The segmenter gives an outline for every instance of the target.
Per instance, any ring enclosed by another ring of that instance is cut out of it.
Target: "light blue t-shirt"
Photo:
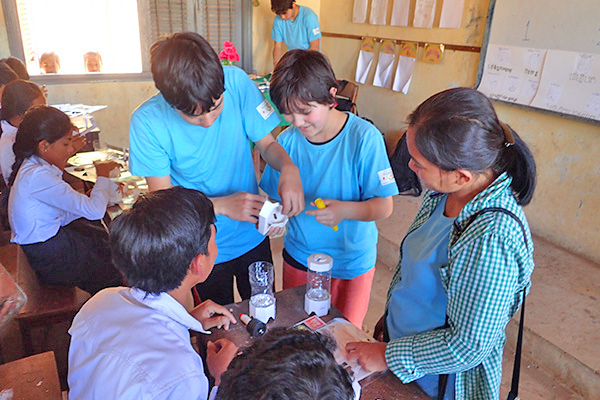
[[[306,210],[315,210],[310,204],[317,198],[347,201],[363,201],[376,197],[387,197],[398,194],[381,133],[371,124],[352,114],[348,114],[348,120],[340,133],[330,141],[322,144],[311,144],[293,125],[280,135],[278,140],[299,169],[305,196]],[[322,253],[330,255],[334,260],[332,274],[335,278],[352,279],[370,270],[375,265],[378,234],[375,222],[344,220],[338,225],[338,231],[317,222],[316,217],[302,213],[288,221],[288,232],[284,237],[284,246],[289,255],[302,265],[306,265],[306,261],[311,254]],[[277,188],[279,173],[267,166],[261,180],[260,187],[272,198],[279,199]]]
[[[439,202],[430,218],[420,227],[408,235],[403,242],[401,268],[402,278],[395,287],[390,300],[386,322],[390,340],[430,331],[443,326],[446,318],[447,295],[442,283],[440,273],[440,267],[448,264],[448,249],[450,232],[454,218],[446,218],[443,214],[447,197]],[[416,381],[423,390],[432,398],[436,398],[438,391],[438,375],[426,375]],[[455,375],[451,375],[447,386],[445,399],[454,399],[454,389]]]
[[[300,49],[304,50],[309,49],[311,41],[321,38],[321,33],[317,15],[310,8],[303,6],[299,6],[299,12],[295,20],[290,20],[284,21],[278,14],[274,19],[271,37],[276,42],[285,42],[288,50],[296,49]]]
[[[225,87],[222,113],[209,128],[192,125],[184,121],[173,107],[169,105],[160,93],[146,101],[132,114],[130,128],[130,168],[133,174],[139,176],[170,176],[174,185],[200,190],[210,197],[220,197],[242,191],[257,194],[258,188],[248,140],[256,142],[265,137],[280,122],[277,114],[244,71],[235,67],[224,67]],[[233,220],[218,214],[216,241],[219,251],[216,263],[227,262],[244,254],[258,245],[264,238],[252,223]]]

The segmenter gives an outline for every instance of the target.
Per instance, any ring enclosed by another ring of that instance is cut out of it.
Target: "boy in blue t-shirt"
[[[259,233],[255,226],[265,198],[258,195],[258,188],[248,140],[255,142],[266,162],[281,173],[278,189],[283,201],[283,212],[289,216],[298,215],[304,208],[304,197],[298,169],[269,132],[280,123],[278,116],[245,72],[235,67],[223,67],[215,52],[204,38],[192,31],[174,34],[153,44],[151,51],[151,69],[155,84],[160,92],[139,106],[132,115],[130,126],[130,167],[133,174],[146,177],[150,191],[179,186],[196,189],[206,193],[214,204],[217,232],[216,240],[219,250],[214,270],[206,281],[197,287],[202,299],[211,299],[220,304],[233,303],[233,276],[236,276],[238,290],[244,300],[250,297],[247,266],[255,261],[272,261],[269,240]]]
[[[306,284],[306,265],[308,257],[315,253],[325,253],[333,257],[332,282],[332,302],[351,322],[360,328],[367,310],[376,260],[377,228],[374,221],[388,217],[394,208],[391,196],[398,194],[381,133],[371,124],[349,113],[342,112],[334,108],[337,82],[328,60],[319,52],[308,50],[292,50],[284,55],[274,70],[271,80],[271,95],[274,103],[292,126],[281,134],[278,140],[300,170],[306,202],[312,205],[308,210],[291,219],[288,224],[288,233],[284,237],[283,289]],[[277,198],[277,172],[267,166],[260,184],[268,195]],[[327,208],[317,209],[313,203],[316,198],[322,198]]]
[[[271,37],[274,41],[273,56],[273,65],[275,66],[283,54],[282,43],[284,41],[288,50],[299,49],[307,50],[308,49],[319,51],[321,34],[317,15],[308,7],[296,5],[295,0],[271,0],[271,9],[277,15],[274,19]]]

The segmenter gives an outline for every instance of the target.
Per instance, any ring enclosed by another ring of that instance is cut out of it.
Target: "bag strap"
[[[522,347],[522,339],[524,326],[525,304],[526,291],[524,288],[523,293],[523,299],[521,307],[521,314],[519,326],[518,337],[516,347],[511,389],[506,400],[518,400],[518,390],[520,375],[520,371]],[[476,218],[485,213],[492,212],[500,212],[510,216],[518,223],[522,231],[525,246],[529,250],[525,228],[522,222],[515,214],[510,211],[500,207],[488,207],[480,210],[468,218],[465,224],[461,227],[454,220],[454,226],[457,233],[456,241],[476,219]],[[448,374],[441,374],[438,379],[438,400],[443,400],[445,395],[448,379]],[[448,326],[446,315],[446,323],[444,327]]]

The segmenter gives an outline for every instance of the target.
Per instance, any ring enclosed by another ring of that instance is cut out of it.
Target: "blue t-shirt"
[[[419,228],[407,235],[402,246],[401,279],[395,287],[390,300],[386,322],[390,339],[395,339],[430,331],[443,326],[446,318],[447,295],[441,280],[440,267],[448,264],[448,249],[450,232],[454,219],[443,216],[447,197],[439,202],[430,218]],[[416,381],[423,390],[432,398],[436,398],[438,391],[438,375],[426,375]],[[454,389],[455,375],[450,375],[445,398],[454,399]]]
[[[309,7],[299,6],[299,12],[295,20],[284,20],[277,15],[274,19],[271,37],[276,42],[284,42],[289,50],[296,49],[300,49],[304,50],[309,49],[311,41],[321,38],[321,34],[317,15]]]
[[[132,113],[130,128],[130,169],[134,175],[159,177],[170,175],[172,184],[202,191],[210,197],[220,197],[242,191],[257,194],[258,190],[248,139],[254,143],[265,137],[280,122],[277,114],[244,71],[235,67],[224,67],[225,87],[222,113],[209,128],[192,125],[184,121],[173,107],[169,105],[160,93],[146,101]],[[241,256],[258,245],[264,238],[252,223],[233,220],[218,214],[216,241],[219,251],[216,263],[226,262]]]
[[[306,210],[315,210],[310,204],[317,198],[332,199],[343,201],[363,201],[376,197],[387,197],[398,194],[381,133],[371,124],[349,113],[348,120],[340,133],[330,141],[322,144],[312,144],[293,125],[280,135],[278,140],[299,169],[305,196]],[[335,231],[330,227],[317,222],[315,217],[302,212],[298,216],[291,218],[288,224],[288,232],[284,237],[284,246],[289,255],[302,265],[306,265],[306,261],[311,254],[322,253],[330,255],[334,260],[332,274],[335,278],[352,279],[370,270],[375,265],[378,234],[375,222],[344,220],[338,225],[339,230]],[[277,188],[279,173],[267,166],[261,180],[260,187],[272,198],[279,199]]]

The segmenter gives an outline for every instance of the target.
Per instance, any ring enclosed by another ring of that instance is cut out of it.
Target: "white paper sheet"
[[[385,25],[386,23],[387,16],[388,0],[372,0],[370,16],[369,20],[370,24],[375,25]]]
[[[394,0],[391,19],[391,25],[396,26],[408,26],[408,18],[409,14],[410,0]]]
[[[402,56],[399,56],[398,64],[395,75],[393,86],[393,91],[400,91],[404,94],[407,94],[411,82],[415,64],[415,58]]]
[[[374,78],[373,85],[379,87],[383,87],[388,89],[392,89],[393,67],[395,58],[394,54],[389,54],[380,52],[377,66]]]
[[[354,4],[352,22],[355,23],[365,23],[366,19],[367,12],[368,0],[354,0]]]
[[[359,54],[356,71],[355,80],[356,81],[362,84],[366,82],[374,56],[375,53],[361,50]]]
[[[464,5],[464,0],[444,0],[443,2],[441,15],[440,22],[440,28],[460,28]]]
[[[417,28],[432,28],[435,11],[436,0],[416,0],[415,11],[413,26]]]
[[[558,112],[600,121],[600,55],[548,49],[538,92],[531,103],[532,106]]]
[[[478,89],[491,98],[524,105],[529,105],[538,91],[538,87],[545,64],[546,50],[509,46],[503,46],[491,44],[488,49],[482,80]]]

